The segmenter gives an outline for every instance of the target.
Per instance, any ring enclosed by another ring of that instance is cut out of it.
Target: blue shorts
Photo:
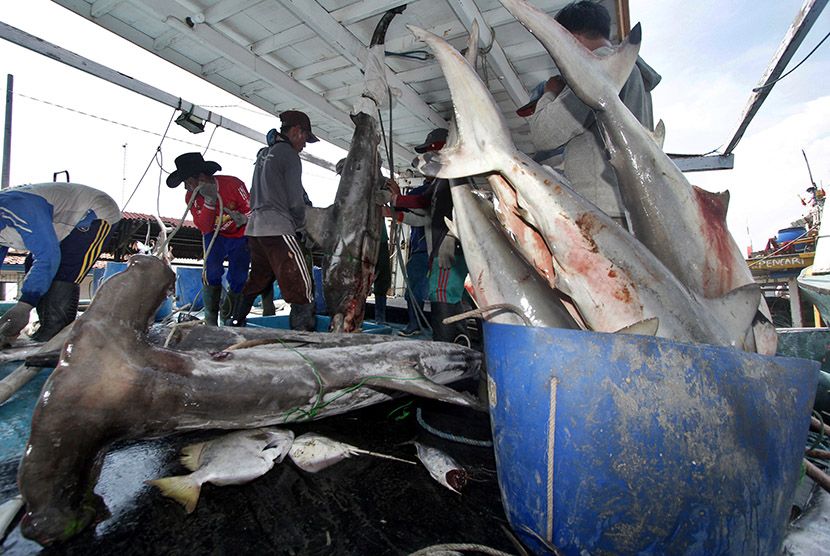
[[[212,247],[206,258],[203,279],[203,284],[213,286],[222,284],[222,278],[225,271],[224,266],[224,260],[228,261],[227,279],[229,287],[234,293],[239,293],[245,285],[248,275],[251,258],[246,237],[232,238],[217,235]],[[203,245],[205,249],[209,246],[214,233],[203,234]]]

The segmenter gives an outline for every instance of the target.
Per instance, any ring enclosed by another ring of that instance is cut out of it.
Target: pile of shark
[[[109,516],[103,499],[94,492],[108,449],[118,440],[156,438],[185,431],[250,429],[329,417],[392,399],[395,394],[409,393],[483,411],[487,410],[477,398],[443,385],[478,375],[483,361],[480,352],[452,344],[409,340],[363,334],[345,334],[203,327],[181,328],[173,334],[150,334],[149,327],[157,310],[173,290],[176,275],[164,261],[152,255],[134,255],[126,270],[104,281],[86,312],[73,324],[56,367],[45,384],[33,414],[30,435],[18,472],[18,486],[27,508],[20,526],[23,534],[45,546],[66,540]]]
[[[489,316],[495,322],[614,332],[650,334],[677,341],[723,346],[774,356],[778,340],[765,301],[725,223],[727,195],[715,195],[692,186],[663,151],[653,135],[640,124],[617,96],[636,60],[642,33],[637,25],[613,55],[603,59],[592,54],[552,18],[521,0],[501,0],[502,4],[544,45],[579,98],[594,110],[620,184],[621,193],[634,230],[631,234],[575,191],[560,173],[538,164],[515,148],[501,112],[471,63],[443,39],[414,26],[408,26],[417,38],[427,43],[441,65],[452,94],[455,116],[448,144],[442,150],[421,155],[412,163],[424,173],[447,179],[487,175],[493,199],[488,199],[458,180],[453,187],[454,228],[463,246],[477,302],[484,306],[514,306],[514,313],[494,309]]]
[[[192,327],[161,333],[149,329],[154,314],[173,289],[175,276],[165,261],[150,255],[135,255],[124,270],[101,285],[88,310],[74,323],[36,407],[18,478],[26,511],[20,527],[24,535],[46,546],[68,539],[107,516],[106,504],[94,490],[109,446],[120,440],[160,437],[184,431],[252,429],[326,417],[384,401],[399,393],[413,394],[485,411],[480,400],[445,385],[480,373],[482,354],[459,345],[344,333],[360,327],[377,254],[381,216],[373,197],[380,184],[375,103],[354,116],[356,130],[334,206],[310,211],[308,232],[329,254],[327,295],[334,332],[322,334],[275,330]],[[465,58],[442,38],[410,25],[411,32],[430,47],[441,65],[453,96],[454,118],[446,148],[418,156],[413,164],[425,174],[450,179],[485,175],[489,191],[472,189],[466,180],[453,180],[454,219],[449,225],[462,243],[477,301],[489,320],[512,324],[654,335],[681,342],[702,343],[774,355],[777,340],[764,300],[725,224],[726,198],[694,188],[617,97],[637,57],[641,33],[638,25],[610,58],[598,59],[548,16],[520,0],[501,0],[502,4],[542,42],[577,95],[596,112],[634,231],[630,233],[574,191],[562,174],[537,164],[515,148],[502,114],[475,69],[475,35]],[[382,66],[382,40],[373,41],[376,65]],[[267,463],[265,470],[288,454],[284,445]],[[457,474],[447,487],[454,490],[464,483]],[[272,447],[272,437],[255,438]]]

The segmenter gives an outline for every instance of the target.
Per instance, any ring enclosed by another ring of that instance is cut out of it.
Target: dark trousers
[[[79,284],[87,274],[106,246],[118,225],[113,226],[103,220],[93,220],[88,227],[74,228],[71,233],[60,242],[61,259],[54,280]],[[28,254],[24,264],[27,272],[33,263],[32,255]]]
[[[282,298],[287,302],[303,304],[312,303],[314,299],[313,288],[313,280],[304,251],[296,237],[292,235],[248,237],[248,242],[251,253],[251,270],[242,292],[247,296],[256,297],[276,279],[280,289]]]

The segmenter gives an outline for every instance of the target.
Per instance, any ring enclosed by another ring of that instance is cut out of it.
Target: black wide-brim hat
[[[203,173],[210,176],[222,169],[218,163],[211,161],[205,161],[201,153],[194,152],[182,154],[175,159],[176,170],[169,175],[166,180],[167,186],[171,188],[175,188],[185,180],[190,177]]]

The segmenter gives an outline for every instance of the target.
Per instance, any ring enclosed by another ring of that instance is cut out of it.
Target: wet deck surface
[[[312,431],[367,449],[417,461],[414,446],[404,443],[414,439],[446,451],[469,471],[472,479],[459,496],[433,480],[420,462],[417,466],[365,456],[351,458],[313,475],[300,470],[288,458],[265,475],[246,485],[218,487],[205,484],[195,511],[188,516],[180,505],[162,496],[156,488],[143,484],[145,480],[188,473],[177,460],[183,446],[217,436],[217,432],[197,432],[157,440],[120,442],[108,453],[97,491],[105,500],[113,516],[61,546],[47,549],[21,536],[17,523],[0,546],[0,554],[189,554],[405,555],[439,543],[475,543],[516,554],[516,550],[501,526],[506,524],[499,493],[492,448],[472,446],[438,438],[418,424],[416,408],[422,406],[422,420],[430,426],[461,436],[490,440],[488,415],[417,398],[407,397],[359,411],[314,422],[288,425],[297,435]],[[19,456],[19,452],[0,455],[0,503],[17,494],[16,475]],[[28,387],[39,389],[48,374],[45,370]]]

